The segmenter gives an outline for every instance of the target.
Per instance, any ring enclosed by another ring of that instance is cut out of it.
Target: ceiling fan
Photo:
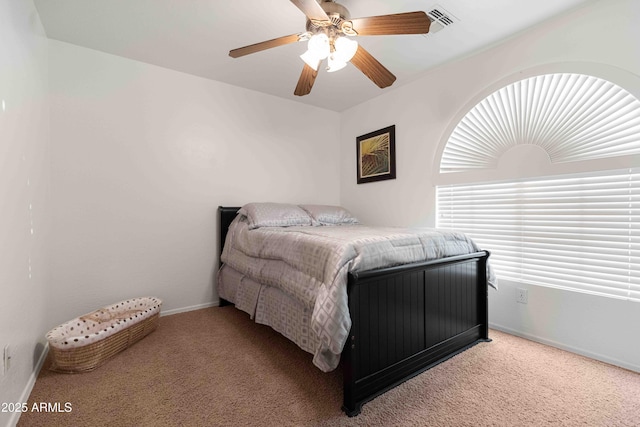
[[[331,0],[289,0],[307,16],[306,31],[234,49],[229,52],[230,57],[236,58],[279,46],[308,40],[308,49],[301,57],[305,64],[294,92],[299,97],[310,93],[316,78],[321,62],[327,58],[327,72],[341,70],[349,61],[381,89],[392,85],[396,77],[352,38],[354,36],[420,34],[428,33],[431,22],[425,12],[420,11],[351,19],[349,12],[345,7]]]

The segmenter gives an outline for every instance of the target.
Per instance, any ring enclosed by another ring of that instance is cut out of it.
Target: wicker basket
[[[69,373],[76,373],[92,371],[112,357],[141,339],[156,329],[158,325],[162,301],[152,297],[144,297],[123,301],[79,317],[56,327],[47,334],[52,360],[51,370]]]

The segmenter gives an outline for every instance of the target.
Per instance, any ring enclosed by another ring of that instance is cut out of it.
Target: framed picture
[[[357,183],[359,184],[396,178],[395,155],[395,124],[388,127],[371,132],[356,138],[357,146]]]

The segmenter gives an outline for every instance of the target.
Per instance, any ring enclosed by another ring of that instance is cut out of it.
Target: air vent
[[[429,34],[437,32],[453,24],[457,20],[450,13],[446,11],[440,6],[436,6],[427,13],[428,17],[432,21],[430,30]]]

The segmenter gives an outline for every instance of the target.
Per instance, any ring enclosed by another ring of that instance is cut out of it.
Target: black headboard
[[[236,216],[238,211],[241,207],[228,207],[218,206],[219,220],[219,239],[220,237],[219,245],[219,256],[221,256],[225,241],[228,229],[231,223]]]

